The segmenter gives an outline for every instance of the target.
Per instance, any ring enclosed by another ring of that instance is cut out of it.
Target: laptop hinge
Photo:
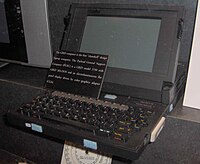
[[[186,72],[185,65],[181,64],[179,64],[178,67],[175,81],[174,83],[168,82],[163,82],[162,93],[162,103],[166,104],[170,104],[173,103],[175,105],[177,101],[180,97],[183,94],[186,81]]]
[[[177,38],[180,39],[182,38],[183,28],[183,19],[181,18],[178,22],[178,29],[177,34]]]
[[[63,43],[64,41],[65,35],[67,32],[70,21],[71,16],[70,12],[68,15],[64,17],[63,22],[64,20],[64,26],[65,24],[64,31],[63,32],[61,41],[59,49],[60,51],[62,48]],[[70,7],[71,7],[71,6],[70,5]]]

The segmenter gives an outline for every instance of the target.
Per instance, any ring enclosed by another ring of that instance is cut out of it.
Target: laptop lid
[[[183,8],[179,6],[142,5],[92,4],[72,4],[69,14],[70,17],[68,29],[61,46],[62,50],[86,52],[89,53],[109,54],[109,58],[107,72],[104,80],[103,91],[141,98],[151,99],[157,101],[161,101],[161,93],[164,82],[174,83],[177,69],[180,40],[182,32],[183,16]]]

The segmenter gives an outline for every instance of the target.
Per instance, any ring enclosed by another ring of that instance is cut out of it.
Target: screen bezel
[[[67,37],[65,39],[61,48],[62,50],[75,51],[79,51],[83,35],[86,22],[87,16],[99,16],[128,17],[152,19],[161,19],[161,25],[160,30],[154,63],[152,72],[146,72],[116,68],[108,67],[105,78],[105,83],[115,84],[133,87],[150,89],[151,90],[161,90],[162,88],[163,82],[169,82],[173,83],[175,80],[176,70],[178,62],[178,57],[179,45],[180,41],[177,37],[178,29],[178,22],[182,17],[183,11],[182,7],[177,6],[149,5],[118,5],[96,4],[72,4],[70,12],[71,17],[68,29]]]

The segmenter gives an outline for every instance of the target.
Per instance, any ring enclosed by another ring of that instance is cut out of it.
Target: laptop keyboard
[[[149,117],[151,117],[154,112],[150,109],[144,108],[136,105],[130,106],[118,104],[86,97],[60,92],[56,91],[52,93],[47,93],[41,96],[36,97],[32,102],[23,105],[16,111],[23,115],[41,120],[47,120],[74,127],[75,128],[93,133],[95,135],[104,137],[121,142],[127,142],[131,135],[140,131],[144,128],[148,126],[149,122]]]

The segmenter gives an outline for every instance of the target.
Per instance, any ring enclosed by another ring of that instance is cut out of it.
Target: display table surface
[[[0,69],[0,117],[1,115],[0,124],[0,163],[12,163],[18,159],[26,159],[36,163],[47,164],[59,164],[61,159],[63,143],[33,134],[27,133],[9,126],[5,122],[4,116],[7,110],[15,110],[21,104],[30,100],[39,93],[44,91],[43,87],[48,70],[44,69],[31,67],[12,64],[10,64]],[[167,117],[165,126],[155,143],[148,145],[138,160],[134,161],[135,164],[193,164],[200,163],[200,111],[187,109],[187,111],[182,111],[184,110],[181,106],[181,101],[173,112]],[[113,164],[123,163],[117,160],[113,160]],[[190,112],[194,114],[193,116],[189,116]]]

